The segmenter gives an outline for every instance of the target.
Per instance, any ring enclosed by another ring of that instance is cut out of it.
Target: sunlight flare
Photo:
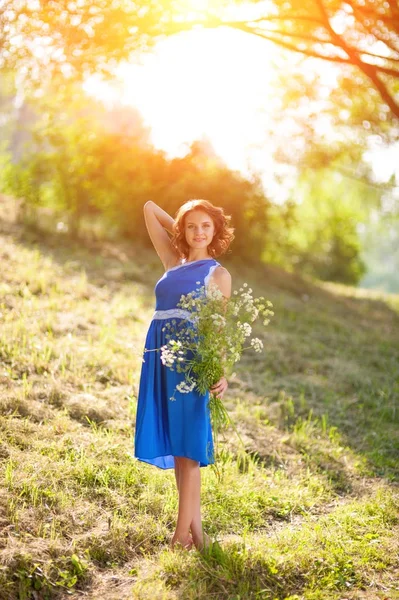
[[[197,139],[206,138],[211,142],[216,152],[234,168],[242,167],[249,145],[265,143],[262,124],[271,112],[272,95],[270,85],[272,74],[273,45],[227,27],[212,30],[200,29],[180,34],[159,42],[152,53],[142,55],[139,63],[133,64],[124,63],[117,68],[117,84],[112,87],[93,77],[85,84],[88,92],[110,102],[114,101],[137,107],[143,117],[145,124],[151,128],[153,144],[172,155],[184,155],[190,143]]]

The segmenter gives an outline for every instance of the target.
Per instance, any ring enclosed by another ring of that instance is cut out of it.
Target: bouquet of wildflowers
[[[231,373],[236,362],[240,360],[243,351],[247,349],[262,353],[263,343],[258,337],[252,337],[252,324],[261,317],[265,326],[270,322],[269,317],[275,313],[270,308],[274,305],[263,297],[254,298],[246,282],[242,287],[229,298],[225,298],[216,286],[206,288],[202,286],[186,295],[182,295],[177,306],[189,313],[189,317],[178,322],[173,320],[165,325],[168,330],[166,334],[167,344],[161,347],[161,357],[162,363],[173,370],[185,373],[185,379],[175,387],[181,393],[191,392],[195,387],[202,396],[223,376],[227,376]],[[219,429],[231,421],[221,399],[210,392],[209,405],[216,449]],[[176,400],[173,393],[171,400]]]

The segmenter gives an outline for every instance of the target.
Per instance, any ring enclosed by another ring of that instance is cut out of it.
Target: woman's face
[[[215,227],[212,218],[204,211],[198,209],[189,212],[185,217],[185,238],[189,246],[196,249],[206,249],[211,242],[215,233]]]

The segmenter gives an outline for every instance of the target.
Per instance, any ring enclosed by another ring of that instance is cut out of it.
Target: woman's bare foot
[[[184,549],[187,550],[191,550],[194,543],[192,538],[190,535],[184,540],[182,540],[178,538],[174,535],[170,543],[170,550],[174,550],[179,547]]]
[[[210,536],[204,532],[203,533],[202,540],[196,539],[193,535],[193,542],[198,550],[200,551],[209,548],[212,542]]]

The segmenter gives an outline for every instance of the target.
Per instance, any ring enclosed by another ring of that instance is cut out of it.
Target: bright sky
[[[272,147],[266,132],[273,115],[273,89],[271,85],[274,63],[278,62],[279,51],[276,46],[265,40],[227,28],[213,30],[199,29],[170,37],[158,43],[153,52],[142,55],[136,64],[124,64],[117,68],[117,81],[111,86],[100,82],[95,75],[86,84],[86,91],[107,101],[132,105],[138,108],[146,125],[151,128],[153,146],[165,150],[169,156],[185,155],[192,141],[205,137],[210,140],[217,154],[232,168],[247,174],[250,168],[262,174],[266,186],[276,202],[283,202],[286,197],[281,185],[274,185],[268,174],[276,168],[271,157]],[[372,156],[375,170],[385,176],[394,157],[384,156],[379,159],[378,153]],[[319,75],[319,83],[331,84],[335,76],[334,70],[326,63]],[[285,175],[289,179],[289,169]]]
[[[210,137],[216,151],[233,164],[241,166],[246,147],[252,143],[263,142],[261,127],[262,113],[271,101],[269,81],[271,75],[270,58],[275,46],[267,42],[240,32],[226,28],[215,30],[197,30],[176,35],[158,43],[153,53],[142,55],[140,64],[123,64],[116,70],[119,83],[114,91],[100,84],[94,76],[87,89],[107,98],[136,106],[152,129],[152,138],[155,145],[173,155],[186,153],[188,143],[204,136]]]
[[[185,150],[187,142],[209,135],[216,150],[232,164],[241,165],[245,148],[252,142],[263,141],[261,130],[261,111],[271,102],[269,80],[271,75],[270,66],[270,56],[273,51],[273,46],[257,38],[226,28],[217,30],[200,30],[175,36],[159,44],[154,55],[144,58],[142,67],[137,66],[121,68],[121,75],[125,82],[124,100],[137,106],[153,129],[153,140],[156,145],[174,154]]]
[[[265,132],[273,110],[273,92],[269,81],[273,75],[271,62],[276,52],[275,46],[269,42],[226,27],[218,30],[200,29],[179,34],[159,42],[152,53],[142,55],[138,64],[123,64],[117,70],[118,83],[112,87],[100,83],[97,77],[92,77],[86,86],[87,91],[111,102],[116,101],[137,107],[142,115],[145,123],[152,131],[152,141],[155,146],[166,151],[169,156],[181,156],[187,153],[190,143],[204,137],[210,141],[216,152],[230,167],[245,173],[250,168],[266,172],[273,168],[271,153],[272,149]]]

